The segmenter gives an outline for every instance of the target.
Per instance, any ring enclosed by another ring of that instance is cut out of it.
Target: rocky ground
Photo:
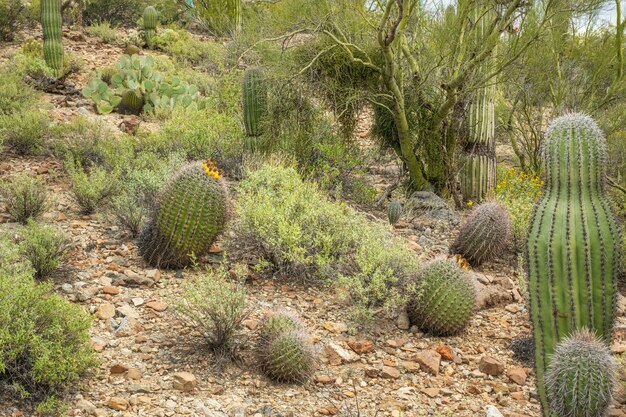
[[[73,389],[69,399],[69,415],[78,416],[314,416],[320,415],[383,416],[474,416],[479,415],[517,417],[541,415],[535,395],[533,370],[514,359],[509,346],[513,338],[530,333],[527,311],[519,289],[515,256],[481,270],[468,272],[480,290],[481,306],[466,332],[456,337],[434,338],[410,327],[406,315],[388,316],[381,311],[370,326],[355,328],[348,315],[349,308],[334,289],[298,287],[250,274],[247,287],[250,316],[245,322],[241,361],[218,370],[199,340],[184,327],[173,308],[180,296],[182,283],[199,271],[159,271],[144,266],[134,243],[109,219],[99,216],[81,216],[69,193],[60,162],[48,157],[20,158],[4,152],[0,167],[0,178],[26,171],[43,178],[57,200],[45,217],[72,236],[72,246],[67,260],[55,279],[56,290],[94,315],[91,340],[102,364]],[[297,311],[312,334],[322,359],[313,379],[304,386],[273,384],[255,368],[254,351],[257,326],[269,312],[282,308]],[[438,211],[401,221],[395,230],[422,261],[446,255],[458,221],[453,214]],[[94,68],[113,63],[123,51],[74,31],[66,34],[66,46],[85,60],[86,69],[72,80],[80,88]],[[46,95],[53,115],[62,121],[79,112],[96,118],[88,102],[77,96]],[[613,351],[618,355],[626,351],[626,298],[621,297],[619,324]],[[31,412],[0,396],[0,416],[27,416]],[[622,389],[610,414],[614,417],[626,417],[626,392]],[[375,170],[378,188],[393,177],[393,165]],[[0,206],[0,232],[13,233],[14,227]],[[116,127],[129,118],[111,114],[105,120]],[[218,246],[210,258],[220,259]],[[381,218],[383,213],[370,213]]]

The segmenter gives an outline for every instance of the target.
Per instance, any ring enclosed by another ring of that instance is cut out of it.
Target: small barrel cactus
[[[544,146],[544,159],[547,189],[536,206],[527,241],[527,255],[530,315],[536,344],[535,357],[538,394],[545,411],[549,407],[545,384],[545,373],[558,342],[585,326],[606,343],[611,340],[616,311],[617,289],[617,276],[619,267],[620,235],[605,189],[605,140],[601,131],[591,117],[580,114],[569,114],[556,119],[550,124]]]
[[[128,44],[130,45],[127,45],[124,52],[125,54],[130,56],[138,54],[142,51],[141,50],[138,46],[132,44]]]
[[[260,68],[249,68],[244,74],[242,89],[243,93],[243,104],[245,128],[247,136],[259,136],[262,132],[262,120],[266,111],[267,99],[267,89],[263,72]]]
[[[490,201],[479,205],[471,212],[465,222],[461,227],[458,236],[449,251],[453,254],[458,254],[464,257],[471,265],[476,266],[486,261],[490,260],[503,253],[509,243],[511,236],[511,219],[505,207],[501,203]]]
[[[144,10],[143,16],[144,32],[145,41],[148,47],[151,48],[153,47],[153,39],[156,34],[156,30],[158,22],[158,11],[152,6],[147,6]]]
[[[196,256],[201,256],[207,252],[225,225],[227,205],[226,191],[221,179],[221,174],[214,164],[208,162],[195,162],[185,166],[168,182],[160,193],[152,216],[141,234],[139,241],[140,252],[147,263],[156,267],[176,268],[189,265]]]
[[[41,0],[40,9],[43,34],[43,49],[45,62],[53,71],[54,77],[59,77],[63,75],[64,69],[64,54],[62,42],[62,25],[61,0]]]
[[[393,200],[388,203],[387,210],[388,219],[390,224],[395,225],[400,219],[403,213],[403,208],[402,203],[398,200]]]
[[[546,374],[546,386],[551,415],[562,417],[602,417],[606,415],[612,400],[612,395],[615,384],[615,362],[606,344],[601,341],[588,329],[583,328],[561,342],[557,345]]]
[[[143,97],[139,91],[128,89],[122,94],[121,103],[120,103],[122,108],[130,113],[135,114],[139,114],[144,106],[144,102]]]
[[[282,311],[271,315],[263,324],[260,330],[260,339],[262,342],[267,342],[286,330],[291,330],[298,331],[304,329],[304,327],[297,315],[287,311]]]
[[[407,312],[411,323],[418,326],[421,330],[437,336],[444,336],[457,334],[466,327],[472,316],[476,300],[474,287],[464,276],[460,268],[452,259],[439,259],[431,262],[423,267],[410,291]]]

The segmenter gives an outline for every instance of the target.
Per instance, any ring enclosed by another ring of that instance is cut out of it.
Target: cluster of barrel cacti
[[[260,68],[249,68],[244,74],[242,86],[243,98],[244,122],[247,136],[261,136],[263,119],[267,109],[267,88],[263,72]]]
[[[147,6],[144,10],[143,16],[144,34],[144,39],[146,44],[149,48],[153,48],[153,40],[156,33],[157,26],[159,17],[158,12],[153,6]]]
[[[509,243],[511,236],[511,220],[507,210],[501,203],[489,201],[475,207],[461,227],[457,237],[450,249],[452,254],[459,254],[471,264],[475,266],[492,259],[498,255],[504,252]]]
[[[64,69],[64,54],[62,40],[62,27],[61,0],[41,0],[40,7],[42,29],[43,31],[43,49],[45,61],[48,67],[52,68],[54,77],[59,77],[63,75]]]
[[[579,114],[570,114],[555,119],[549,127],[544,148],[544,156],[547,190],[536,206],[527,241],[527,248],[530,312],[535,342],[535,359],[538,394],[546,417],[581,416],[601,416],[609,393],[606,352],[598,344],[608,344],[611,340],[616,308],[619,241],[618,226],[606,195],[604,182],[605,144],[602,132],[590,117]],[[580,369],[580,382],[584,382],[589,392],[577,394],[572,380],[574,369]],[[588,333],[574,334],[585,327],[599,337],[599,342],[593,341]],[[577,368],[563,369],[576,364]],[[546,379],[553,381],[547,386]]]
[[[452,259],[440,259],[432,261],[423,267],[410,291],[407,311],[411,324],[416,325],[423,331],[438,336],[444,336],[457,334],[467,326],[473,314],[476,298],[473,284],[465,277],[463,272]]]
[[[206,254],[224,227],[227,213],[227,195],[220,172],[212,162],[197,162],[189,164],[180,169],[164,187],[158,196],[154,211],[139,239],[139,251],[147,263],[156,267],[177,268],[191,264],[195,258]]]
[[[267,319],[261,328],[258,351],[261,368],[266,375],[277,382],[292,383],[304,383],[311,375],[315,368],[317,360],[317,354],[310,338],[299,318],[294,314],[287,312],[280,312],[274,314]]]

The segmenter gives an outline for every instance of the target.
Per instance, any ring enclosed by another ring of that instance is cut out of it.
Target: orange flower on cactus
[[[202,163],[202,167],[204,170],[206,174],[216,179],[216,180],[221,178],[222,174],[222,170],[218,168],[216,164],[213,161],[207,160]]]

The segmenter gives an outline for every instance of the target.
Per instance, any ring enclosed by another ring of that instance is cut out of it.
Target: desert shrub
[[[10,181],[5,181],[0,184],[0,194],[4,199],[7,206],[7,210],[13,219],[19,223],[26,224],[29,219],[37,219],[43,214],[47,207],[47,192],[45,184],[39,179],[30,177],[26,174],[22,174]]]
[[[65,163],[65,167],[71,183],[71,190],[75,200],[79,205],[83,214],[91,214],[97,209],[107,204],[115,192],[118,188],[118,181],[119,173],[116,171],[111,171],[95,166],[86,169],[78,159],[68,158]]]
[[[205,30],[216,36],[221,36],[233,33],[238,29],[237,26],[241,24],[241,14],[242,0],[196,0],[191,11]]]
[[[24,16],[23,14],[25,6],[22,0],[0,0],[0,41],[12,41],[19,28],[24,21]]]
[[[237,349],[237,334],[241,328],[242,321],[246,318],[248,313],[245,307],[246,299],[246,291],[240,280],[246,275],[244,270],[233,270],[236,280],[232,279],[231,274],[225,264],[214,270],[209,270],[194,281],[188,282],[185,286],[185,292],[181,301],[177,306],[177,310],[189,327],[198,331],[203,336],[208,347],[220,357],[233,357]]]
[[[36,100],[38,94],[33,88],[24,83],[20,76],[8,65],[0,67],[0,116],[18,113],[30,107]]]
[[[55,71],[46,64],[43,54],[43,46],[41,40],[35,39],[31,39],[24,43],[21,51],[13,55],[10,62],[15,72],[21,76],[24,81],[38,89],[43,89],[48,83],[50,79],[56,78]],[[64,51],[63,72],[65,75],[79,71],[84,65],[82,58],[70,51]]]
[[[46,114],[37,110],[28,110],[21,112],[8,115],[0,116],[0,139],[7,146],[19,155],[29,155],[41,153],[45,147],[45,143],[49,133],[50,120]]]
[[[145,7],[150,3],[143,0],[91,0],[83,12],[83,17],[86,24],[95,24],[107,21],[112,25],[117,26],[134,26],[141,16]]]
[[[225,49],[221,44],[213,41],[201,40],[194,37],[187,31],[170,27],[158,31],[153,40],[155,48],[160,49],[169,53],[178,61],[196,66],[208,72],[217,73],[224,69],[225,61]]]
[[[103,165],[107,159],[108,151],[112,142],[115,148],[119,150],[119,142],[115,139],[112,131],[103,121],[89,119],[85,117],[79,116],[67,122],[56,125],[53,129],[52,149],[54,154],[61,159],[71,158],[80,160],[82,164],[88,167],[95,165]]]
[[[39,409],[48,409],[58,403],[58,399],[62,397],[64,390],[74,385],[85,372],[95,364],[95,357],[89,343],[90,317],[79,307],[52,292],[52,284],[35,282],[28,266],[19,262],[18,247],[0,238],[0,385],[4,385],[3,392],[12,392],[23,398],[28,397],[39,405]]]
[[[404,243],[393,236],[388,226],[369,222],[343,203],[331,202],[315,183],[302,181],[295,168],[268,164],[249,172],[238,188],[240,195],[235,207],[240,221],[235,225],[235,235],[227,243],[233,252],[260,253],[259,267],[266,267],[279,276],[295,280],[341,284],[360,306],[367,308],[383,304],[394,308],[402,299],[396,287],[410,278],[417,270],[417,264],[414,254],[405,247]]]
[[[34,271],[35,278],[42,279],[49,277],[51,273],[57,269],[67,248],[68,240],[67,236],[52,226],[40,224],[30,219],[24,230],[20,247],[20,252],[23,257],[29,261]]]
[[[540,197],[542,192],[544,183],[539,177],[524,173],[513,168],[500,168],[498,172],[496,188],[493,193],[493,198],[503,204],[507,209],[511,218],[513,236],[516,249],[521,251],[527,236],[528,230],[535,205]]]
[[[116,29],[111,26],[110,22],[104,21],[99,23],[95,23],[92,25],[86,28],[87,33],[92,36],[101,39],[103,42],[111,44],[116,44],[120,42],[120,35]]]

